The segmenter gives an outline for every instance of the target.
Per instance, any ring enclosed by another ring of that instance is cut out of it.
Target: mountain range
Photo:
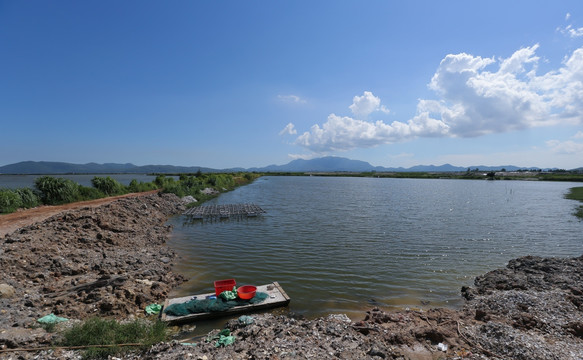
[[[374,166],[367,162],[339,157],[330,156],[308,160],[298,159],[283,165],[270,165],[265,167],[217,169],[195,166],[153,165],[138,166],[130,163],[122,164],[114,163],[96,164],[98,163],[76,164],[61,162],[27,161],[6,165],[0,167],[0,174],[100,174],[123,173],[137,174],[160,173],[195,173],[199,171],[204,172],[236,172],[240,171],[259,172],[369,172],[373,171],[380,172],[454,172],[467,171],[467,167],[461,167],[445,164],[439,166],[431,165],[419,165],[408,168],[399,167],[395,168],[390,167]],[[539,169],[513,166],[514,165],[490,166],[479,165],[468,167],[471,169],[478,169],[482,171],[491,171],[504,169],[509,172],[523,169]]]

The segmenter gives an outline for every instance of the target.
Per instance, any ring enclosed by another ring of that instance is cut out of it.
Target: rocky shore
[[[234,344],[216,348],[217,330],[189,345],[175,341],[157,344],[144,353],[125,355],[127,359],[283,359],[289,358],[338,359],[583,359],[583,257],[565,259],[525,257],[510,261],[506,268],[493,271],[476,278],[474,287],[462,288],[461,295],[467,300],[461,309],[404,310],[395,312],[373,309],[364,314],[362,321],[353,322],[344,315],[336,314],[313,320],[298,318],[292,315],[254,314],[249,318],[231,320],[225,326],[235,338]],[[164,244],[172,230],[164,224],[167,218],[183,209],[180,199],[172,195],[151,195],[121,199],[105,205],[64,212],[38,223],[21,228],[0,239],[0,350],[48,345],[56,334],[35,326],[36,319],[51,313],[71,319],[82,319],[99,316],[127,319],[143,316],[145,305],[155,302],[161,303],[172,288],[185,280],[170,270],[176,254]],[[56,349],[33,352],[0,352],[0,358],[17,359],[79,359],[78,351]]]

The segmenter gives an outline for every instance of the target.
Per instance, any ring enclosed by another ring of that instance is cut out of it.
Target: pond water
[[[238,284],[263,284],[278,281],[292,299],[289,309],[310,318],[332,313],[344,313],[361,320],[364,310],[376,306],[387,308],[455,306],[461,305],[460,288],[464,285],[471,285],[475,276],[503,266],[511,259],[527,255],[568,257],[582,255],[583,223],[572,215],[579,202],[563,199],[569,188],[581,184],[552,182],[352,178],[348,177],[282,177],[268,176],[260,178],[253,183],[222,195],[211,202],[215,204],[256,203],[266,211],[263,216],[238,220],[190,221],[184,216],[175,216],[169,222],[175,227],[169,244],[181,255],[175,270],[190,279],[171,295],[181,296],[213,291],[213,280],[235,278]]]

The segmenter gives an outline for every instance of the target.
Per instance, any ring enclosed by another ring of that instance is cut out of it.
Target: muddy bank
[[[195,346],[180,344],[180,336],[174,341],[155,345],[145,353],[126,355],[126,359],[286,359],[303,358],[328,359],[583,359],[583,258],[555,259],[525,257],[510,261],[506,268],[493,271],[477,278],[474,286],[460,290],[466,302],[461,309],[435,309],[388,312],[374,308],[363,315],[362,321],[353,322],[341,313],[314,320],[271,314],[252,314],[252,321],[231,320],[226,327],[235,338],[234,344],[224,347],[215,347],[217,331],[197,340]],[[162,302],[170,290],[185,280],[170,271],[175,254],[164,245],[172,229],[164,225],[168,216],[183,209],[179,199],[171,195],[149,195],[144,197],[124,199],[105,205],[62,213],[39,223],[21,229],[0,239],[0,267],[3,273],[0,303],[0,348],[33,347],[49,344],[53,335],[32,326],[37,318],[50,313],[74,319],[82,319],[96,315],[125,319],[143,315],[144,306],[152,302]],[[13,358],[73,359],[79,357],[77,352],[59,349],[34,353],[0,353],[0,357]]]
[[[154,302],[161,303],[172,288],[184,281],[183,277],[170,271],[176,254],[164,245],[172,229],[164,224],[168,217],[184,209],[176,195],[150,195],[120,199],[97,207],[88,207],[62,212],[43,221],[22,228],[0,239],[0,267],[2,274],[0,281],[0,346],[7,347],[37,346],[48,343],[51,336],[40,329],[33,329],[36,319],[51,313],[71,319],[83,319],[93,316],[104,316],[124,318],[142,314],[145,306]]]
[[[375,309],[368,311],[360,322],[351,322],[345,315],[333,315],[312,321],[268,314],[256,315],[252,324],[237,320],[230,321],[226,326],[236,339],[234,344],[226,347],[215,347],[216,340],[201,339],[194,348],[176,343],[158,344],[140,357],[152,359],[192,358],[197,359],[290,359],[299,358],[328,359],[564,359],[583,359],[583,257],[567,259],[548,259],[536,257],[525,257],[510,261],[506,268],[493,271],[477,278],[474,287],[464,288],[462,292],[467,301],[460,310],[437,309],[391,312]]]

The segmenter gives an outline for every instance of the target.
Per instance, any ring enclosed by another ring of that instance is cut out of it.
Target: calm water
[[[95,176],[104,177],[109,176],[114,179],[125,185],[129,185],[131,180],[135,179],[139,182],[152,182],[157,177],[143,174],[94,174],[72,175],[63,175],[58,174],[49,176],[65,178],[72,180],[81,185],[86,186],[92,186],[91,181]],[[12,189],[28,187],[33,189],[35,179],[44,175],[12,175],[0,174],[0,188],[5,188]]]
[[[581,256],[583,241],[583,223],[572,215],[579,202],[562,198],[569,188],[582,184],[550,182],[392,179],[308,177],[262,177],[252,184],[219,196],[213,203],[256,203],[268,212],[261,217],[239,220],[227,220],[211,222],[188,222],[184,215],[170,219],[175,231],[169,244],[183,256],[175,270],[191,279],[172,295],[185,295],[213,291],[213,280],[235,278],[238,284],[260,284],[279,281],[292,299],[290,310],[311,317],[332,313],[346,313],[361,320],[363,310],[375,305],[383,307],[408,307],[457,306],[461,304],[460,286],[472,284],[474,277],[504,265],[512,258],[526,255],[555,256]]]

